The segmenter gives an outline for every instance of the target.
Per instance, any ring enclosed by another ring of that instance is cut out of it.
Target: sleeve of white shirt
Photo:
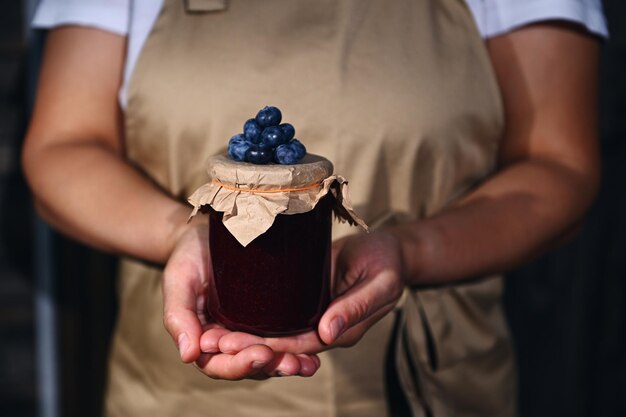
[[[129,18],[130,0],[42,0],[36,11],[32,24],[33,28],[48,29],[56,26],[73,24],[77,25],[94,27],[122,35],[127,35],[129,28]]]
[[[480,31],[484,38],[496,36],[513,30],[519,27],[532,23],[549,20],[563,20],[581,24],[591,33],[603,37],[608,37],[607,26],[602,7],[601,0],[466,0],[474,15]]]

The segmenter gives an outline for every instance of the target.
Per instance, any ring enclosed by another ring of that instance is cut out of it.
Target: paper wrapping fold
[[[194,207],[191,217],[195,215],[202,206],[210,206],[215,210],[223,213],[223,224],[244,247],[270,228],[278,214],[290,215],[307,212],[313,209],[321,198],[330,192],[335,200],[334,212],[339,219],[359,226],[367,232],[368,226],[354,211],[350,200],[347,180],[338,175],[332,175],[333,165],[324,158],[309,154],[298,165],[256,165],[233,161],[223,154],[209,158],[207,170],[211,181],[198,188],[187,200]]]

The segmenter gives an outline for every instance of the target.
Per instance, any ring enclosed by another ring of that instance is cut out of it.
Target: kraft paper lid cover
[[[312,210],[320,199],[330,192],[335,200],[334,212],[339,219],[358,226],[367,231],[367,225],[353,210],[348,191],[348,181],[339,175],[333,175],[333,166],[331,162],[320,156],[308,154],[298,164],[290,165],[271,164],[261,165],[235,161],[224,155],[218,155],[208,158],[207,169],[210,181],[199,188],[187,199],[193,207],[192,218],[202,206],[211,206],[214,210],[223,212],[223,224],[244,247],[270,228],[278,214],[288,215],[302,213]]]

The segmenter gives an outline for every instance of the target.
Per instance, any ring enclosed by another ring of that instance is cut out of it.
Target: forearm
[[[548,22],[529,26],[488,40],[488,49],[501,91],[504,107],[505,125],[498,158],[500,170],[453,206],[430,218],[410,226],[393,230],[401,239],[409,285],[442,284],[506,271],[529,260],[553,246],[579,224],[597,192],[599,180],[599,162],[597,141],[596,96],[598,41],[575,25]]]
[[[110,252],[126,255],[158,263],[165,263],[170,253],[174,242],[185,224],[189,211],[185,205],[172,199],[160,190],[113,150],[95,142],[53,143],[27,152],[24,162],[24,169],[32,189],[38,210],[45,220],[60,231],[91,246]]]
[[[139,258],[150,262],[165,263],[177,238],[184,230],[189,209],[169,196],[131,165],[124,157],[123,128],[124,122],[118,99],[126,53],[126,37],[93,28],[74,26],[64,26],[53,30],[48,35],[43,59],[35,104],[22,152],[23,169],[34,196],[36,207],[46,221],[64,233],[94,247],[107,251]]]
[[[528,160],[513,164],[499,172],[456,204],[433,217],[412,225],[395,228],[393,232],[399,237],[402,243],[408,285],[444,284],[509,270],[529,260],[553,246],[580,223],[596,192],[598,180],[597,175],[584,176],[561,165],[545,160]]]

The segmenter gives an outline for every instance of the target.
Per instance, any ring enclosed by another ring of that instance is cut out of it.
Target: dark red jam
[[[209,239],[214,279],[210,286],[208,308],[212,317],[228,328],[266,336],[272,336],[292,334],[314,329],[326,308],[330,298],[331,235],[333,196],[325,196],[311,212],[289,215],[278,215],[269,230],[244,247],[235,239],[222,223],[222,213],[210,209]]]

